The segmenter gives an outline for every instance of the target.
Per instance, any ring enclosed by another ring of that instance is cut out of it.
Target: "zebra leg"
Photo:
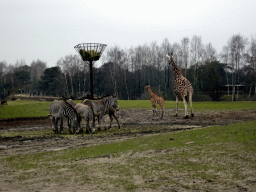
[[[61,132],[62,130],[63,132],[63,117],[60,117],[60,134]]]
[[[108,128],[109,129],[110,129],[112,124],[113,118],[112,114],[110,113],[108,114],[110,119],[110,124]],[[107,130],[107,128],[104,129]]]
[[[68,129],[70,134],[72,134],[71,123],[69,118],[67,118]]]
[[[95,134],[95,128],[93,126],[92,121],[91,123],[88,119],[88,124],[86,125],[90,127],[89,128],[93,134],[94,132]]]
[[[115,112],[113,115],[113,117],[114,117],[118,124],[118,128],[120,129],[120,126],[117,115],[116,114]]]
[[[93,116],[93,124],[92,122],[94,128],[95,126],[96,116]]]
[[[57,133],[58,133],[58,122],[59,118],[55,118],[54,127],[55,127],[54,132]]]
[[[76,134],[83,133],[83,130],[82,128],[83,122],[81,126],[82,119],[79,119],[78,123],[78,127],[76,131],[74,129],[74,131]]]
[[[101,121],[103,117],[103,115],[98,115],[98,122],[99,126],[98,130],[101,131]]]
[[[89,134],[90,130],[92,131],[89,124],[89,118],[87,118],[86,121],[86,133]]]
[[[51,117],[52,129],[54,133],[55,131],[55,117],[51,116],[50,119]]]

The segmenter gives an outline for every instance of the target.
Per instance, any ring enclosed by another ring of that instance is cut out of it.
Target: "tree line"
[[[103,65],[97,68],[93,67],[94,85],[94,94],[99,96],[109,94],[115,94],[121,99],[147,99],[148,95],[144,90],[144,84],[150,84],[154,91],[169,100],[175,99],[172,87],[173,77],[172,67],[169,65],[167,56],[165,55],[172,52],[175,56],[175,62],[186,78],[190,80],[194,90],[193,100],[218,100],[226,96],[233,100],[238,100],[243,98],[252,99],[256,99],[256,73],[255,69],[256,61],[256,38],[252,37],[248,39],[239,34],[230,37],[219,54],[210,42],[204,45],[200,36],[193,36],[190,40],[187,36],[179,42],[171,43],[166,37],[160,45],[154,41],[149,44],[141,45],[127,49],[123,49],[118,46],[108,48],[102,57]],[[83,62],[79,55],[67,55],[57,61],[56,67],[47,68],[46,63],[40,60],[34,61],[28,66],[23,60],[19,61],[14,65],[8,64],[4,61],[0,62],[0,89],[1,99],[13,94],[23,94],[38,95],[64,96],[76,98],[83,96],[89,92],[90,88],[89,80],[90,80],[88,63]]]

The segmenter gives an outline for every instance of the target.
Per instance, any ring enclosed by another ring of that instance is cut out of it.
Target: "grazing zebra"
[[[86,122],[86,133],[89,133],[89,128],[93,134],[95,131],[95,130],[92,125],[93,119],[93,113],[90,107],[81,103],[77,103],[79,104],[76,104],[74,108],[75,108],[78,114],[78,115],[81,119],[81,120],[78,125],[79,127],[77,131],[75,132],[77,133],[81,133],[83,132],[83,128],[81,126],[81,121],[84,119]],[[91,122],[91,123],[88,122],[92,121]]]
[[[75,107],[76,103],[74,100],[70,99],[69,99],[67,100],[66,101],[71,105],[73,106],[71,107]],[[67,121],[69,129],[70,129],[70,122],[68,117],[67,120]],[[60,120],[63,121],[63,118]],[[64,97],[63,100],[65,100],[65,99]]]
[[[75,107],[76,103],[74,100],[70,99],[67,100],[67,102],[71,105],[73,106],[71,107]]]
[[[71,128],[73,128],[74,133],[77,128],[77,125],[79,121],[77,112],[76,111],[66,100],[54,100],[50,105],[50,115],[52,119],[52,127],[54,132],[57,133],[58,133],[58,121],[60,118],[60,133],[63,129],[63,117],[67,117],[69,122],[70,122],[69,127],[69,132],[72,133]]]
[[[117,99],[115,95],[107,95],[109,96],[105,96],[98,100],[90,100],[86,99],[81,103],[90,106],[92,110],[94,115],[93,124],[95,127],[95,118],[97,115],[99,126],[99,131],[101,126],[101,121],[104,115],[109,114],[110,120],[111,120],[110,123],[109,129],[111,126],[111,124],[114,116],[118,124],[119,128],[120,128],[119,122],[115,112],[119,110],[118,102],[117,104]]]

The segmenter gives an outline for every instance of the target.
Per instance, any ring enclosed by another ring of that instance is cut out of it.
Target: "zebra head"
[[[117,112],[118,110],[119,112],[119,106],[117,101],[117,97],[114,95],[113,94],[112,99],[111,106],[115,108]]]
[[[63,100],[66,106],[66,115],[69,119],[70,121],[70,125],[72,129],[73,127],[73,130],[76,130],[80,121],[80,119],[77,112],[73,106],[68,102],[64,99]]]
[[[78,118],[76,117],[71,117],[70,120],[71,129],[72,127],[74,131],[75,130],[76,130],[78,126]]]
[[[99,100],[102,100],[106,102],[108,106],[113,106],[111,107],[115,108],[116,111],[119,111],[119,105],[118,104],[116,95],[108,95],[103,97]]]

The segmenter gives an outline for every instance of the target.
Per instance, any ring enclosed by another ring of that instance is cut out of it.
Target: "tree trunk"
[[[232,73],[232,101],[234,101],[235,95],[235,91],[234,78],[234,73]]]
[[[65,80],[65,84],[67,96],[70,97],[68,86],[66,74],[64,74]]]
[[[124,72],[125,82],[125,87],[127,95],[128,101],[129,99],[129,92],[128,88],[127,83],[126,71]]]

